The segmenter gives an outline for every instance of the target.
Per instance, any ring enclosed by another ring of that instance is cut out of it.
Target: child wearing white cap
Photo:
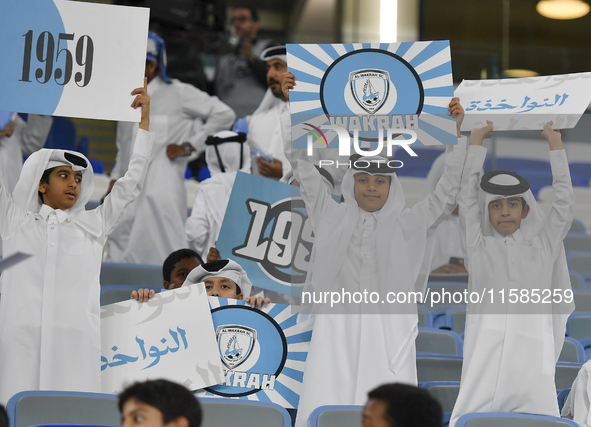
[[[554,376],[556,363],[563,345],[567,319],[574,307],[563,242],[573,220],[575,203],[566,155],[562,145],[560,133],[551,129],[552,121],[545,125],[542,134],[549,142],[554,191],[557,197],[549,214],[545,215],[538,206],[526,180],[513,172],[495,171],[484,175],[479,183],[480,172],[486,155],[486,149],[481,146],[483,138],[492,136],[493,123],[488,121],[488,126],[472,131],[460,192],[458,197],[462,243],[466,257],[465,262],[469,275],[469,291],[485,295],[483,300],[476,303],[469,301],[465,330],[464,355],[460,392],[449,424],[453,427],[460,416],[470,412],[515,412],[559,416]]]

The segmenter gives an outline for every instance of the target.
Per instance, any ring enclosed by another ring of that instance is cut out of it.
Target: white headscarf
[[[252,285],[248,277],[246,272],[239,264],[232,260],[226,259],[203,264],[202,264],[191,271],[182,286],[204,282],[206,279],[216,277],[222,277],[231,280],[239,286],[244,297],[250,296]]]
[[[223,172],[220,164],[220,158],[225,173],[239,171],[249,173],[251,168],[250,148],[246,142],[245,135],[228,130],[219,132],[214,135],[207,138],[206,143],[206,161],[212,177]],[[242,152],[242,167],[241,164],[241,150]]]
[[[82,172],[82,181],[79,196],[74,206],[68,210],[70,219],[76,217],[79,213],[84,211],[86,203],[89,201],[94,189],[93,169],[90,163],[86,157],[80,153],[67,150],[61,150],[41,149],[30,156],[23,165],[22,172],[13,192],[13,198],[16,205],[23,210],[38,213],[41,207],[41,203],[38,195],[39,183],[45,170],[60,165],[64,165],[71,166],[73,170]],[[65,158],[65,153],[75,156],[84,160],[87,164],[86,169],[76,165]]]
[[[484,175],[478,193],[478,201],[481,212],[481,228],[483,236],[493,236],[495,232],[491,222],[488,207],[489,203],[495,200],[510,198],[523,198],[530,207],[529,214],[522,221],[519,229],[525,241],[530,241],[536,236],[540,234],[545,225],[546,215],[539,206],[529,187],[529,183],[522,177],[512,172],[502,171],[494,171]],[[553,329],[556,356],[557,360],[563,346],[566,321],[574,309],[574,302],[568,303],[563,300],[557,304],[552,299]],[[570,277],[563,242],[555,261],[552,272],[552,283],[551,288],[554,296],[554,289],[560,289],[560,294],[564,296],[564,290],[571,289]],[[493,194],[483,190],[482,185],[487,183],[492,184],[500,191],[490,190],[488,191],[502,192],[503,194]],[[516,194],[508,194],[511,190],[504,190],[501,187],[518,189]]]

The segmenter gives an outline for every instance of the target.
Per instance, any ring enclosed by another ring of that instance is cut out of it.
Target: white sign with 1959
[[[130,93],[134,88],[142,86],[145,65],[149,12],[147,8],[126,7],[58,0],[32,0],[25,2],[0,0],[1,13],[0,18],[0,57],[4,58],[0,64],[0,110],[52,115],[139,122],[140,112],[129,108],[134,97]]]

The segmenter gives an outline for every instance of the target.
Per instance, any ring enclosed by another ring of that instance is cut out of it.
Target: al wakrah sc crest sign
[[[292,124],[292,138],[294,148],[307,148],[310,140],[314,148],[335,148],[340,145],[341,133],[330,131],[338,127],[346,131],[350,138],[368,142],[372,147],[387,139],[386,133],[390,131],[390,139],[409,139],[402,131],[416,132],[416,145],[449,145],[457,143],[455,121],[448,113],[448,106],[453,94],[453,84],[449,41],[430,41],[430,42],[332,44],[287,44],[288,67],[296,79],[296,85],[290,94],[290,104]],[[313,143],[310,127],[323,132]]]
[[[390,79],[387,71],[370,69],[362,69],[350,73],[350,79],[351,91],[356,101],[367,113],[372,114],[376,113],[387,101],[390,90]]]
[[[273,402],[281,405],[286,408],[297,408],[303,379],[303,372],[312,334],[312,327],[310,323],[298,323],[299,307],[280,304],[269,304],[261,310],[251,308],[242,300],[209,297],[212,318],[216,334],[220,359],[223,365],[223,379],[220,384],[208,387],[198,393],[207,396],[219,396]]]

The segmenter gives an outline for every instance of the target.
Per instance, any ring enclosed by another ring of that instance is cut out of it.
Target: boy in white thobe
[[[410,209],[404,209],[405,201],[402,187],[395,174],[384,166],[388,159],[377,156],[360,158],[358,170],[354,161],[342,180],[343,203],[336,203],[326,190],[319,172],[306,158],[291,157],[291,128],[284,122],[284,141],[286,153],[300,187],[315,237],[313,253],[308,270],[308,289],[316,292],[345,290],[349,292],[377,291],[383,301],[390,290],[408,294],[413,291],[423,259],[429,229],[455,208],[464,158],[464,141],[459,141],[446,160],[445,172],[433,193]],[[379,304],[350,304],[353,308],[315,315],[314,331],[306,363],[296,422],[297,427],[305,426],[311,411],[317,406],[363,404],[369,390],[384,382],[417,383],[415,339],[418,334],[416,304]],[[450,102],[450,114],[464,114],[458,98]],[[285,89],[293,87],[294,79],[292,74],[286,72],[283,84]],[[458,138],[461,120],[457,117]]]
[[[516,412],[559,416],[554,377],[556,364],[563,345],[567,318],[574,308],[563,243],[573,218],[575,203],[566,156],[562,146],[560,133],[552,130],[550,121],[541,134],[549,141],[551,166],[554,179],[553,186],[557,197],[547,217],[538,206],[526,180],[512,172],[496,171],[484,175],[479,189],[478,181],[487,150],[481,146],[482,138],[492,135],[492,121],[487,127],[472,131],[460,194],[458,198],[462,238],[469,275],[469,291],[484,293],[485,299],[480,303],[469,303],[465,330],[464,357],[460,391],[450,421],[452,427],[461,415],[472,412]]]
[[[5,403],[15,393],[25,390],[63,390],[101,392],[100,382],[99,277],[103,247],[109,233],[114,229],[124,209],[139,193],[145,177],[154,135],[148,132],[149,120],[149,98],[145,86],[132,92],[136,97],[131,107],[142,106],[142,118],[129,171],[117,183],[103,205],[88,212],[84,208],[92,194],[94,185],[92,168],[87,159],[79,153],[60,150],[41,150],[31,155],[25,163],[12,197],[0,181],[0,232],[6,254],[21,252],[32,254],[30,258],[2,273],[2,305],[0,311],[0,402]]]

